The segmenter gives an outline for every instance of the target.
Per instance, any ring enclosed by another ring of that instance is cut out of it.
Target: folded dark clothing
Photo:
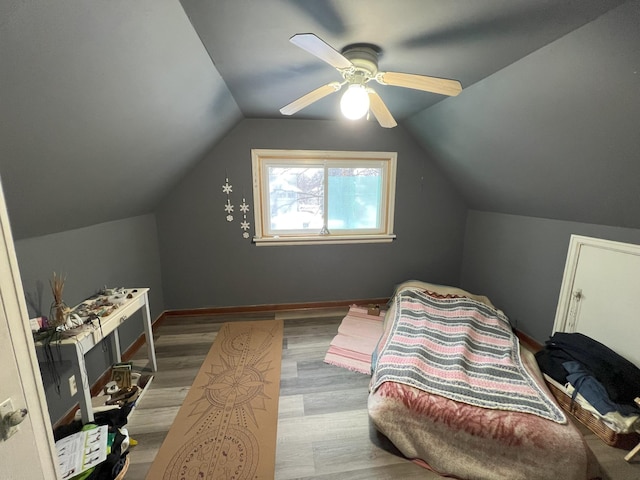
[[[617,412],[623,415],[639,414],[640,412],[635,406],[615,403],[609,399],[607,392],[603,385],[594,377],[578,362],[572,361],[562,364],[568,373],[567,378],[568,382],[575,388],[572,397],[574,401],[578,393],[584,397],[600,414],[604,415],[611,412]]]
[[[634,405],[634,398],[640,395],[640,369],[630,362],[606,346],[587,336],[580,333],[572,333],[556,332],[546,343],[544,348],[536,354],[536,358],[542,371],[558,382],[563,384],[567,382],[567,372],[562,365],[566,362],[577,361],[594,377],[603,385],[610,400],[620,404]]]
[[[559,383],[563,385],[567,383],[567,371],[564,369],[563,364],[573,360],[571,356],[560,350],[553,350],[545,346],[545,347],[534,354],[541,371]]]

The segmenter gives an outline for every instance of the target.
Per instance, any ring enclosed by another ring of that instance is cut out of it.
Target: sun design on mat
[[[199,416],[194,425],[202,429],[215,422],[223,412],[233,412],[236,421],[226,419],[237,425],[247,427],[247,419],[257,426],[254,410],[266,410],[265,400],[271,398],[264,393],[265,385],[271,383],[266,380],[266,374],[271,368],[271,362],[266,361],[262,358],[252,358],[244,365],[238,364],[238,357],[232,357],[228,359],[222,359],[220,364],[211,364],[207,375],[209,379],[208,383],[200,388],[203,390],[202,396],[196,401],[192,414]]]

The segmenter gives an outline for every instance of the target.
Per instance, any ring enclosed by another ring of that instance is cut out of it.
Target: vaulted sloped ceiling
[[[72,0],[51,2],[44,0],[10,0],[0,5],[0,172],[15,239],[62,231],[151,212],[162,197],[241,117],[238,107],[178,2],[171,0],[151,0],[91,2]]]
[[[472,209],[640,229],[640,2],[635,1],[622,6],[470,87],[456,98],[443,101],[409,118],[407,126],[433,156],[463,194]]]
[[[380,85],[379,92],[403,128],[408,128],[449,174],[474,208],[627,226],[640,226],[627,205],[638,209],[638,189],[631,188],[632,178],[638,178],[638,141],[633,126],[638,123],[638,36],[639,0],[449,0],[182,0],[111,0],[107,2],[11,0],[0,3],[0,171],[15,238],[26,238],[151,212],[177,181],[241,118],[282,118],[278,109],[300,95],[340,77],[335,70],[287,41],[295,33],[314,32],[338,50],[351,43],[368,42],[382,47],[381,69],[454,78],[462,81],[463,93],[455,98]],[[329,96],[294,117],[329,119],[337,117],[338,96]]]

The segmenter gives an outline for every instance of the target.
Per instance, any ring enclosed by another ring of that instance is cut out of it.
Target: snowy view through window
[[[270,222],[272,231],[320,231],[325,225],[325,208],[327,208],[326,226],[330,232],[369,229],[379,229],[382,221],[382,188],[383,168],[355,168],[351,167],[325,168],[321,165],[317,166],[310,165],[298,167],[287,167],[269,166],[268,171]]]
[[[367,243],[387,243],[395,240],[394,227],[395,193],[397,152],[356,151],[251,149],[254,202],[255,230],[253,241],[256,245],[301,245]]]

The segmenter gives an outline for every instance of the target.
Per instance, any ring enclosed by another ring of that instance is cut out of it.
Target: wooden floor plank
[[[156,408],[178,406],[182,405],[183,401],[191,387],[187,386],[167,387],[161,388],[156,385],[156,388],[150,389],[145,393],[143,402],[140,404],[144,403],[144,411]]]
[[[164,333],[154,340],[156,351],[160,347],[166,346],[203,344],[212,345],[218,332],[205,332],[199,331],[191,334],[183,333],[170,335]]]
[[[314,463],[317,475],[335,474],[357,470],[365,470],[377,467],[382,467],[399,463],[406,463],[405,459],[394,456],[372,444],[367,436],[361,436],[359,432],[350,438],[348,443],[340,442],[340,444],[332,440],[326,440],[318,442],[313,442]]]
[[[298,377],[297,362],[289,358],[282,359],[281,372],[281,378],[289,379]]]
[[[368,390],[360,385],[356,388],[344,389],[340,391],[340,395],[337,399],[335,391],[324,391],[302,395],[303,401],[303,410],[305,415],[312,415],[336,413],[342,411],[349,411],[361,409],[367,405],[368,394]]]
[[[304,395],[295,395],[285,396],[281,395],[280,398],[278,415],[280,420],[294,417],[295,418],[299,417],[303,417],[305,413],[304,406]]]

